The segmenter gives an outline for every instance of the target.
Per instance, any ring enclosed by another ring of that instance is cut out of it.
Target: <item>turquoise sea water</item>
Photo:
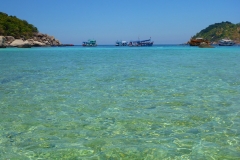
[[[0,50],[0,159],[6,160],[47,159],[70,159],[103,160],[107,159],[114,160],[137,160],[182,159],[205,160],[240,159],[240,47],[218,47],[211,49],[206,49],[184,46],[157,46],[142,48],[99,46],[95,48],[85,48],[78,47],[37,48],[25,49],[9,48]]]

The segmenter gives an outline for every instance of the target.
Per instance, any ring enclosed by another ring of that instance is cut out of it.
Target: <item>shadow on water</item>
[[[1,80],[1,84],[5,84],[13,81],[17,81],[23,78],[25,76],[20,75],[19,76],[9,77],[5,78]]]
[[[23,73],[21,74],[9,76],[1,77],[0,80],[0,84],[6,84],[12,82],[16,82],[26,78],[37,77],[42,76],[41,73],[46,71],[48,70],[44,70],[40,69],[41,70],[22,70]]]

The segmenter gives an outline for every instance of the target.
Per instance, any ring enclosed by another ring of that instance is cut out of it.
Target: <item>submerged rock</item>
[[[203,42],[201,44],[200,42],[199,48],[214,48],[214,47],[207,43]]]

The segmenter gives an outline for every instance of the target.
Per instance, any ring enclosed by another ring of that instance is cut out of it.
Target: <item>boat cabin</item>
[[[89,40],[86,42],[85,40],[82,44],[82,46],[87,46],[92,47],[97,46],[96,40]]]

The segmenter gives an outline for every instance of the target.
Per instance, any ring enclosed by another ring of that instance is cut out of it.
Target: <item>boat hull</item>
[[[219,44],[219,46],[233,46],[235,44]]]
[[[235,43],[227,44],[223,44],[219,43],[219,46],[231,46],[235,45]]]
[[[147,46],[145,47],[149,46],[152,46],[154,42],[150,42],[138,43],[131,43],[131,41],[128,45],[128,46],[133,47],[142,47]]]
[[[231,40],[227,39],[223,39],[219,41],[219,46],[231,46],[235,45],[235,42]]]
[[[84,47],[96,47],[98,45],[81,45]]]
[[[128,44],[128,46],[133,47],[137,47],[148,46],[152,46],[154,42],[150,40],[152,39],[151,38],[146,40],[142,40],[130,41]]]

